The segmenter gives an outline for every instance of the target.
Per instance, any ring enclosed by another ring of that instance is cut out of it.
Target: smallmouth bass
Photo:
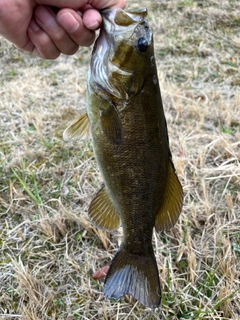
[[[161,293],[158,269],[152,245],[152,235],[154,226],[157,231],[169,229],[175,224],[181,211],[183,196],[182,188],[175,171],[169,146],[168,133],[162,103],[155,62],[152,32],[148,23],[146,8],[127,12],[120,9],[108,9],[102,11],[103,25],[99,36],[94,45],[88,78],[87,97],[87,114],[84,114],[66,129],[63,136],[65,140],[73,137],[86,138],[91,130],[95,157],[103,178],[104,184],[96,194],[89,207],[89,216],[93,224],[100,228],[111,231],[119,227],[120,222],[123,228],[123,238],[120,248],[113,259],[105,280],[104,293],[107,298],[119,298],[126,294],[131,295],[146,307],[153,308],[159,307],[161,299]]]

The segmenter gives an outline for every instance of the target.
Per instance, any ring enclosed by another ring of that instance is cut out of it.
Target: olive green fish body
[[[111,279],[112,270],[111,268],[107,277],[111,283],[105,282],[105,296],[118,298],[124,294],[131,294],[143,304],[154,309],[159,306],[161,294],[157,267],[152,247],[152,234],[156,216],[162,203],[168,171],[169,151],[165,121],[161,105],[161,99],[158,85],[154,86],[156,92],[151,92],[147,89],[153,85],[150,77],[142,92],[133,98],[125,107],[122,105],[116,106],[123,127],[123,141],[120,145],[112,143],[102,130],[99,114],[91,120],[91,111],[89,111],[89,117],[92,124],[92,134],[96,159],[104,181],[106,190],[117,212],[121,218],[123,230],[123,239],[121,248],[112,264],[117,260],[117,269],[124,270],[123,274],[119,275],[117,279]],[[90,88],[89,103],[90,110],[99,104],[106,103],[101,96],[97,96]],[[150,293],[145,297],[140,288],[146,283],[146,276],[151,284],[151,288],[141,289]],[[128,286],[122,287],[128,277],[132,279]],[[119,258],[120,251],[124,257]],[[134,266],[131,271],[128,266]],[[140,274],[142,269],[144,273]]]
[[[119,250],[113,259],[105,280],[104,293],[107,298],[118,298],[126,294],[130,294],[146,307],[155,308],[159,306],[161,299],[161,291],[157,265],[152,245],[152,235],[154,226],[157,231],[168,229],[174,225],[180,213],[182,204],[182,189],[175,172],[171,157],[166,123],[163,110],[154,56],[152,33],[146,18],[146,8],[131,12],[126,12],[120,9],[107,10],[102,12],[103,20],[103,26],[99,37],[95,43],[92,55],[91,66],[88,79],[87,100],[87,116],[83,115],[66,130],[64,137],[73,137],[77,135],[82,138],[86,136],[88,118],[90,123],[94,152],[104,183],[92,201],[89,208],[89,215],[91,220],[96,226],[108,230],[114,230],[121,224],[123,228],[123,240]]]
[[[89,91],[88,102],[89,110],[88,112],[92,129],[92,133],[95,155],[99,167],[108,193],[120,217],[124,231],[124,243],[128,246],[129,250],[139,252],[143,249],[145,242],[151,246],[152,232],[155,222],[155,218],[161,205],[164,194],[166,181],[168,173],[169,151],[167,134],[165,120],[163,113],[160,94],[158,85],[154,85],[155,93],[152,89],[152,80],[150,77],[143,90],[137,95],[125,106],[121,105],[116,105],[116,109],[120,117],[123,131],[123,141],[120,145],[112,143],[105,134],[102,129],[99,113],[92,112],[91,108],[95,109],[95,105],[107,103],[104,99],[98,95],[91,89]],[[146,235],[146,239],[143,239],[142,234]]]
[[[147,307],[155,308],[159,306],[161,298],[161,292],[157,266],[152,246],[152,234],[154,225],[158,230],[168,228],[174,224],[180,212],[182,200],[182,190],[178,180],[172,163],[167,130],[162,104],[154,57],[152,33],[146,18],[146,11],[142,9],[137,12],[127,13],[120,10],[106,11],[103,15],[104,21],[102,33],[96,43],[93,52],[88,84],[87,109],[90,122],[95,156],[105,184],[103,188],[90,205],[89,214],[94,224],[107,229],[115,229],[121,220],[123,231],[123,239],[120,249],[114,258],[106,278],[104,292],[107,297],[118,298],[125,294],[130,294]],[[168,196],[174,204],[168,208]],[[108,204],[106,210],[102,197]],[[172,196],[176,189],[176,196]]]

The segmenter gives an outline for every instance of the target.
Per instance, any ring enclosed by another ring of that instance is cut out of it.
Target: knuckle
[[[60,31],[54,33],[52,36],[53,39],[55,43],[60,43],[64,41],[65,37],[65,32],[61,30],[58,30]]]
[[[32,53],[37,56],[41,57],[41,58],[53,60],[57,58],[60,54],[61,53],[47,33],[43,32],[44,31],[39,31],[33,36],[35,37],[31,37],[32,42],[34,46],[32,49]]]
[[[40,37],[39,38],[37,42],[37,45],[38,47],[43,49],[44,50],[50,47],[51,43],[51,41],[49,37],[44,35],[44,34]]]

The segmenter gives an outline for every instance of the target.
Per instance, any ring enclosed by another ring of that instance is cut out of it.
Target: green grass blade
[[[18,180],[21,185],[26,193],[27,193],[32,200],[38,204],[42,204],[41,198],[40,198],[38,190],[36,186],[36,180],[34,183],[34,190],[37,191],[37,196],[34,195],[29,189],[27,185],[23,179],[21,179],[21,178],[18,174],[15,169],[11,168],[12,171],[15,176]]]

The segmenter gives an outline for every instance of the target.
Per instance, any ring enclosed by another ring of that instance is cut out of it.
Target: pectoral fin
[[[82,140],[89,139],[91,135],[90,126],[88,118],[87,113],[85,113],[71,123],[65,130],[63,133],[63,138],[65,141],[72,140]]]
[[[104,133],[107,137],[113,144],[120,145],[123,143],[123,128],[121,120],[119,115],[114,105],[112,104],[111,103],[108,109],[101,110],[101,114],[100,114],[102,129]]]
[[[111,201],[107,193],[104,184],[103,186],[98,192],[92,201],[89,207],[88,213],[90,218],[92,221],[96,226],[109,231],[113,230],[119,227],[120,222],[120,218]]]
[[[170,160],[169,163],[169,172],[167,186],[165,192],[163,203],[156,217],[155,224],[155,229],[158,231],[169,229],[174,226],[180,214],[182,206],[183,198],[183,193],[181,185],[175,172],[174,166]]]

